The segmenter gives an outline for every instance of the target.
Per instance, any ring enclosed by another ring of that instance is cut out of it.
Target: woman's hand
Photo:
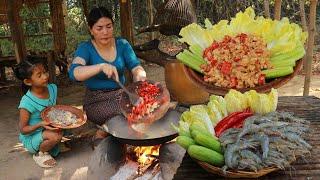
[[[100,65],[101,69],[101,71],[105,73],[105,75],[109,78],[115,78],[113,79],[119,82],[119,78],[117,70],[115,66],[105,63],[104,63]]]
[[[146,78],[146,73],[142,66],[138,66],[132,70],[133,76],[133,78],[134,82],[139,81],[144,81],[148,78]]]

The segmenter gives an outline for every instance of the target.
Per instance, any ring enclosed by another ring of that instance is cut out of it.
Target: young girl
[[[57,156],[59,152],[58,144],[61,140],[62,136],[62,131],[59,129],[51,127],[48,122],[43,121],[41,118],[41,111],[48,107],[56,104],[57,94],[57,86],[54,84],[48,84],[48,80],[49,76],[45,67],[40,61],[31,58],[27,58],[14,69],[15,76],[22,81],[22,88],[25,93],[21,100],[18,108],[20,112],[19,128],[20,132],[19,138],[20,140],[28,151],[33,154],[33,158],[38,165],[45,168],[54,167],[56,164],[56,160],[51,156]]]

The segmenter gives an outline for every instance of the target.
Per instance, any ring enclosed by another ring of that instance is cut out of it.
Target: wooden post
[[[21,20],[19,16],[19,13],[18,2],[10,0],[7,0],[7,12],[8,22],[10,27],[12,39],[14,46],[16,57],[18,63],[25,59],[26,55],[27,55],[26,50],[23,33],[21,25]]]
[[[148,17],[148,23],[150,26],[153,22],[154,16],[153,11],[153,7],[152,0],[148,0],[146,1],[147,3],[147,7],[149,16]],[[150,40],[153,40],[155,38],[155,34],[156,33],[152,32],[150,34]]]
[[[54,57],[55,56],[53,51],[49,51],[47,54],[48,72],[49,70],[49,82],[54,83],[56,83],[56,69]]]
[[[1,66],[0,64],[0,81],[6,81],[5,66]],[[0,46],[0,59],[2,55],[1,43]]]
[[[264,14],[266,18],[270,18],[270,5],[269,0],[264,0]]]
[[[275,0],[274,13],[274,19],[276,20],[280,20],[281,16],[281,0]]]
[[[62,7],[63,1],[59,0],[50,0],[50,11],[52,23],[52,27],[54,44],[54,51],[59,55],[65,55],[66,43],[66,36],[64,20],[63,5]]]
[[[313,56],[314,40],[316,26],[315,28],[316,15],[317,1],[318,0],[310,0],[310,5],[309,20],[309,24],[308,29],[309,27],[308,35],[309,33],[308,40],[307,50],[306,59],[306,72],[304,85],[304,89],[303,96],[308,96],[309,94],[310,83],[311,79],[312,67]]]
[[[120,0],[120,10],[121,28],[121,35],[129,41],[132,45],[134,44],[133,31],[133,23],[132,19],[131,4],[131,0]]]
[[[303,29],[303,31],[307,32],[308,31],[306,19],[305,14],[305,5],[304,7],[305,1],[303,0],[299,0],[299,6],[300,12],[301,22]],[[303,62],[303,72],[305,72],[306,68],[306,56],[304,56],[302,60]],[[305,47],[306,49],[306,46]]]

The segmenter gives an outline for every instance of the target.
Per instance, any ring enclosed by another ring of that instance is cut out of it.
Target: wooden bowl
[[[59,124],[53,123],[50,124],[51,126],[63,129],[71,129],[79,127],[86,123],[86,119],[84,116],[83,112],[79,109],[71,106],[65,105],[53,105],[55,106],[50,106],[44,109],[41,113],[41,117],[44,121],[48,122],[52,122],[53,121],[48,118],[50,117],[47,117],[48,113],[52,108],[68,111],[76,115],[77,119],[77,123],[67,126],[63,126]]]
[[[156,97],[156,101],[161,105],[153,111],[150,115],[145,116],[139,119],[132,123],[143,123],[150,124],[162,118],[167,112],[170,106],[170,96],[169,92],[166,87],[162,85],[159,83],[157,83],[157,86],[160,90],[160,94]],[[126,118],[131,111],[133,106],[130,102],[128,95],[124,92],[122,92],[120,101],[120,105],[122,113]],[[142,82],[143,81],[139,81],[128,85],[127,88],[130,92],[134,92],[137,88]],[[147,81],[148,83],[155,84],[155,82],[148,80]]]
[[[242,93],[251,90],[255,90],[258,92],[263,93],[268,92],[273,88],[278,88],[282,86],[288,82],[290,80],[301,70],[302,64],[303,64],[302,59],[301,59],[296,62],[296,66],[294,67],[294,71],[292,74],[274,79],[269,82],[268,82],[263,85],[254,87],[255,88],[248,88],[236,89]],[[199,87],[211,94],[214,94],[224,96],[230,89],[231,88],[226,88],[213,85],[208,83],[203,80],[203,75],[186,66],[184,66],[184,70],[185,70],[188,77]]]
[[[279,170],[279,168],[273,167],[265,168],[260,170],[256,172],[246,171],[242,171],[238,170],[232,171],[228,170],[225,172],[223,172],[222,168],[218,167],[216,167],[205,162],[199,161],[194,159],[200,166],[208,172],[214,174],[229,178],[257,178],[265,175],[275,171]]]
[[[178,101],[180,104],[187,105],[201,104],[206,103],[209,99],[209,93],[203,89],[199,87],[188,77],[183,64],[177,61],[172,61],[174,62],[167,63],[165,66],[165,81],[168,89],[173,100]]]

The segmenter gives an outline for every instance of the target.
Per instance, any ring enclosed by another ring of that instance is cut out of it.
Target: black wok
[[[147,126],[147,128],[142,131],[137,131],[135,127],[128,123],[128,121],[123,115],[119,115],[114,117],[109,120],[103,125],[103,129],[110,134],[116,138],[121,142],[125,144],[133,145],[138,146],[150,146],[160,144],[162,144],[171,140],[178,136],[178,132],[174,129],[173,130],[172,124],[177,126],[180,118],[181,112],[173,109],[169,109],[165,115],[160,119]]]

